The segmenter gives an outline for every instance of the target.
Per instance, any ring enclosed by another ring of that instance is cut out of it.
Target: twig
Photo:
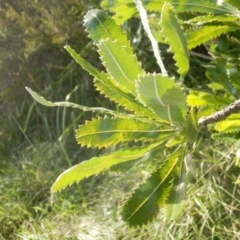
[[[207,117],[203,117],[198,120],[198,123],[200,127],[206,127],[208,124],[218,122],[226,118],[233,113],[236,113],[240,111],[240,100],[238,100],[236,101],[225,108]]]

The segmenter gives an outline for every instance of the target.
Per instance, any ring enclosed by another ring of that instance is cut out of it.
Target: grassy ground
[[[91,8],[95,5],[94,1],[88,1],[88,5],[79,5],[73,0],[68,1],[64,4],[58,0],[54,0],[52,6],[48,5],[48,1],[40,4],[36,0],[32,7],[36,14],[36,19],[20,13],[26,7],[27,1],[16,2],[12,1],[11,7],[6,5],[0,12],[0,19],[2,24],[7,30],[0,37],[1,49],[0,82],[0,190],[0,239],[51,239],[81,239],[96,239],[143,240],[147,239],[200,240],[240,239],[240,191],[238,186],[234,184],[239,174],[239,168],[235,163],[235,152],[239,147],[238,143],[230,144],[214,143],[206,139],[193,157],[196,166],[193,173],[194,179],[190,180],[185,210],[180,218],[172,222],[166,222],[161,211],[156,220],[143,228],[129,229],[119,217],[118,212],[121,203],[129,192],[149,174],[155,165],[150,161],[145,165],[141,164],[135,165],[125,173],[107,172],[101,175],[89,178],[53,196],[49,193],[51,186],[61,172],[71,166],[102,152],[96,150],[81,148],[75,142],[74,131],[78,124],[82,124],[87,119],[91,119],[91,114],[83,115],[80,111],[44,107],[36,104],[24,90],[25,85],[31,86],[45,96],[53,100],[70,100],[84,105],[108,107],[112,105],[101,96],[95,92],[91,83],[91,79],[63,50],[63,46],[67,41],[73,47],[81,52],[84,57],[96,66],[100,66],[94,50],[88,43],[87,36],[80,27],[83,14],[87,8]],[[197,74],[192,69],[191,76],[191,86],[198,83],[198,79],[193,76]],[[139,56],[143,62],[147,60],[148,53],[142,51]],[[40,30],[36,32],[34,24],[38,24]],[[192,68],[199,69],[199,61]],[[143,50],[146,43],[142,40]],[[28,26],[29,32],[24,31]],[[154,68],[151,64],[148,69]],[[17,28],[16,22],[21,28]],[[57,29],[57,33],[51,34]]]
[[[233,156],[237,146],[229,147],[220,145],[201,149],[195,159],[198,169],[195,173],[198,177],[195,183],[190,184],[185,211],[179,219],[173,222],[165,222],[161,211],[155,221],[142,229],[129,229],[119,217],[117,212],[125,195],[150,172],[154,165],[149,162],[147,166],[137,165],[124,174],[108,173],[87,179],[82,182],[67,189],[61,193],[51,196],[49,189],[57,176],[67,164],[60,144],[56,142],[54,145],[49,143],[35,145],[34,148],[29,147],[20,151],[18,155],[12,156],[11,162],[1,168],[1,194],[0,198],[1,206],[0,213],[1,239],[127,239],[205,239],[240,239],[239,225],[240,209],[240,190],[234,183],[236,174],[233,172],[239,170],[234,166]]]

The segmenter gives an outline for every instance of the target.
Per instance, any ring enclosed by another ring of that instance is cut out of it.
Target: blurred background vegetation
[[[213,145],[211,140],[206,140],[194,157],[196,164],[195,174],[198,180],[191,185],[185,213],[176,222],[165,224],[160,213],[156,221],[141,229],[128,229],[117,215],[117,209],[127,192],[145,177],[152,168],[151,162],[147,167],[140,164],[129,170],[126,174],[108,173],[87,179],[55,196],[51,196],[50,188],[58,175],[67,168],[99,153],[99,150],[82,148],[76,144],[74,130],[87,119],[91,119],[92,113],[83,113],[78,110],[59,108],[47,108],[36,103],[25,90],[26,85],[50,100],[57,101],[69,101],[88,106],[102,106],[114,109],[114,105],[94,90],[91,77],[74,62],[62,46],[68,44],[77,51],[88,61],[100,69],[102,68],[95,48],[88,38],[83,26],[83,16],[88,10],[99,7],[99,0],[54,0],[50,1],[44,0],[2,0],[0,4],[0,178],[0,239],[194,239],[240,239],[239,229],[240,207],[239,189],[234,183],[240,172],[233,162],[234,154],[239,144],[228,145],[220,143]],[[144,34],[138,19],[132,19],[124,25],[138,57],[147,71],[154,71],[156,65],[150,45]],[[188,87],[203,88],[207,83],[204,73],[204,66],[209,62],[205,59],[192,56],[193,65],[187,79]],[[173,60],[167,52],[166,46],[162,46],[167,64],[172,73],[175,69]],[[201,55],[206,54],[204,47],[199,49]]]

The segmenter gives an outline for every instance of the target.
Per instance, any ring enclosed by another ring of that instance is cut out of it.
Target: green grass
[[[215,239],[239,239],[240,193],[238,186],[234,184],[236,176],[235,170],[239,172],[239,168],[235,166],[233,158],[237,145],[232,147],[219,144],[213,147],[206,146],[199,151],[195,158],[197,169],[195,173],[198,177],[194,184],[190,184],[184,214],[174,222],[165,222],[161,211],[156,220],[141,229],[129,229],[121,219],[117,213],[122,201],[129,191],[146,177],[153,168],[153,163],[149,162],[146,167],[142,164],[134,166],[127,172],[122,174],[114,172],[92,177],[59,193],[52,197],[50,193],[50,187],[60,172],[68,166],[60,145],[57,141],[54,145],[49,143],[36,145],[32,148],[25,149],[21,154],[13,156],[12,161],[16,163],[18,158],[18,164],[9,163],[1,173],[1,188],[3,193],[0,197],[1,206],[0,221],[2,239],[122,239],[126,240],[135,239]]]
[[[78,25],[88,7],[73,0],[65,1],[54,0],[54,4],[50,6],[47,0],[43,5],[35,1],[28,14],[20,16],[13,11],[0,10],[0,23],[8,29],[0,37],[1,60],[0,65],[0,181],[0,240],[31,239],[67,239],[138,240],[152,239],[175,240],[223,240],[240,240],[240,194],[239,185],[234,184],[240,172],[234,160],[238,144],[214,143],[210,140],[206,140],[193,157],[196,165],[193,175],[195,180],[189,186],[185,210],[180,218],[172,222],[166,222],[161,211],[156,220],[143,228],[129,229],[117,213],[126,195],[152,171],[154,163],[135,165],[125,173],[110,172],[89,178],[51,197],[50,188],[60,173],[71,166],[102,152],[98,150],[82,148],[76,144],[74,132],[78,125],[94,116],[90,113],[84,114],[76,109],[48,108],[38,105],[25,91],[24,86],[27,85],[51,100],[67,100],[89,106],[100,106],[109,107],[113,105],[93,90],[91,78],[71,59],[62,48],[66,41],[92,63],[98,67],[97,54],[84,33],[83,27]],[[155,69],[151,51],[146,41],[141,41],[138,56],[149,70]],[[197,59],[191,69],[189,87],[198,86],[204,78],[204,69],[198,67],[200,63]],[[8,1],[18,10],[29,4],[27,1]],[[135,27],[140,28],[134,18],[132,35],[140,34]],[[32,10],[42,14],[36,14],[36,20],[31,17]],[[100,3],[93,1],[87,1],[90,7]],[[41,24],[40,31],[36,30],[35,23]],[[12,85],[5,87],[5,82],[12,82]],[[51,33],[58,28],[58,34]],[[18,41],[19,36],[25,41]],[[172,68],[172,60],[168,65]],[[11,53],[16,53],[10,58]]]

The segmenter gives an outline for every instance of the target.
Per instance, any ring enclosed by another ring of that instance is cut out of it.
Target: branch
[[[198,120],[198,123],[200,127],[206,127],[208,124],[218,122],[222,120],[227,118],[227,117],[233,113],[236,113],[240,111],[240,100],[238,100],[236,101],[225,108],[207,117],[203,117]]]

